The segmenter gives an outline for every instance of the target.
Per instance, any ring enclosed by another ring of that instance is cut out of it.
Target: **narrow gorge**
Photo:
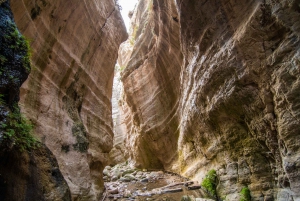
[[[77,201],[130,200],[200,200],[208,199],[230,201],[300,201],[300,0],[197,0],[139,0],[134,9],[130,12],[131,26],[128,34],[120,12],[122,8],[117,0],[33,0],[0,0],[0,195],[0,201],[72,200]],[[183,192],[172,197],[156,195],[174,190]],[[168,187],[180,184],[184,186],[168,191],[162,188],[162,183]],[[164,190],[149,192],[155,184]],[[199,194],[185,190],[200,187]],[[190,188],[190,182],[196,184]]]

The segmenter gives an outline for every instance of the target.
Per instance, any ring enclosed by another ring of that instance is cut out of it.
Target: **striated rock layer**
[[[70,201],[71,197],[70,190],[59,169],[58,163],[50,150],[44,145],[33,140],[29,128],[30,124],[23,119],[18,106],[19,96],[19,89],[21,85],[26,79],[30,71],[30,66],[28,49],[28,45],[25,38],[21,35],[15,24],[8,0],[7,1],[0,1],[0,94],[0,201],[7,201],[34,200],[59,200]]]
[[[219,177],[218,194],[229,200],[238,200],[241,187],[248,186],[254,200],[300,200],[300,120],[299,96],[300,92],[300,40],[300,6],[297,0],[271,1],[267,0],[239,1],[230,0],[198,1],[176,1],[178,16],[173,2],[141,0],[134,15],[133,24],[137,31],[131,34],[135,41],[131,57],[122,77],[126,102],[123,107],[127,125],[127,146],[132,160],[139,166],[149,168],[163,168],[177,172],[200,181],[210,169],[216,169]]]
[[[39,0],[35,1],[25,0],[12,0],[11,5],[18,27],[25,36],[30,39],[33,53],[32,59],[33,69],[28,79],[23,85],[21,91],[21,98],[22,110],[35,125],[35,132],[41,141],[46,144],[56,157],[62,173],[70,188],[73,200],[97,200],[103,190],[102,171],[108,160],[108,154],[113,144],[113,137],[111,111],[111,98],[114,68],[120,43],[126,39],[127,33],[119,12],[113,0],[76,0],[71,2],[59,0]]]
[[[176,8],[173,1],[150,1],[139,1],[132,19],[132,32],[128,42],[134,45],[131,55],[126,68],[121,74],[124,87],[124,100],[122,103],[122,108],[127,129],[127,134],[126,144],[129,155],[134,161],[136,166],[140,167],[159,168],[169,169],[172,164],[177,158],[178,125],[179,121],[177,114],[179,100],[180,82],[180,70],[182,62],[182,55],[180,50],[179,27]],[[118,59],[122,61],[127,59]]]

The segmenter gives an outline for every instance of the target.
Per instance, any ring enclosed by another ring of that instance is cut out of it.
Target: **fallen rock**
[[[188,190],[194,190],[201,189],[201,186],[199,185],[194,185],[192,186],[188,186]]]
[[[184,190],[181,188],[178,188],[174,189],[167,189],[160,192],[164,193],[172,193],[181,192]]]
[[[150,181],[149,180],[148,178],[143,178],[145,179],[141,179],[140,182],[146,183]]]
[[[108,191],[110,194],[118,194],[119,192],[120,191],[116,188]]]

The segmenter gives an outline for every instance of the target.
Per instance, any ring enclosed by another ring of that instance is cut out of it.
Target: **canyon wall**
[[[32,53],[32,70],[28,78],[21,88],[21,98],[22,110],[25,114],[34,124],[36,135],[53,153],[57,159],[60,169],[70,188],[73,200],[98,200],[104,187],[102,177],[102,170],[108,162],[108,156],[113,144],[112,114],[111,102],[114,68],[120,43],[127,38],[126,30],[118,8],[113,0],[82,0],[68,1],[56,0],[52,1],[46,0],[31,1],[27,0],[11,0],[11,5],[18,28],[31,41]]]
[[[56,158],[48,148],[34,139],[30,130],[31,124],[20,114],[20,110],[18,106],[20,88],[22,84],[27,78],[31,68],[29,57],[30,56],[28,42],[20,33],[14,21],[10,6],[8,1],[0,1],[0,96],[0,201],[7,201],[34,200],[58,200],[71,201],[71,196],[70,191],[68,186],[60,171]]]
[[[139,1],[132,19],[131,35],[128,42],[134,46],[130,58],[126,67],[121,74],[124,87],[124,98],[121,102],[124,113],[124,119],[127,129],[126,145],[129,156],[137,167],[160,168],[170,169],[171,163],[177,160],[177,144],[179,133],[178,126],[179,120],[177,115],[177,111],[179,102],[180,80],[180,70],[183,58],[180,50],[179,27],[176,8],[173,1],[147,1]]]
[[[109,165],[112,166],[125,162],[128,158],[125,145],[126,132],[126,128],[124,122],[124,117],[122,109],[120,107],[120,100],[123,93],[123,85],[120,79],[120,66],[116,64],[115,70],[115,74],[113,82],[112,101],[112,110],[113,126],[114,124],[113,131],[114,133],[113,146],[112,150],[109,153]]]
[[[178,1],[140,0],[133,17],[133,32],[129,38],[134,45],[129,62],[122,75],[124,86],[124,99],[123,106],[128,134],[126,144],[131,159],[137,167],[150,168],[162,168],[180,173],[196,180],[201,181],[210,169],[216,169],[219,178],[218,193],[227,200],[238,200],[241,188],[246,186],[250,189],[253,200],[300,200],[300,134],[300,111],[299,104],[300,84],[299,80],[300,66],[300,6],[297,0],[286,1],[256,0],[249,1],[223,0]]]

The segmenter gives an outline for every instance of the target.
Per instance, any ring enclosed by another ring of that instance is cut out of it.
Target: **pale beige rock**
[[[121,75],[124,86],[124,96],[122,104],[127,131],[126,145],[130,157],[137,167],[162,168],[170,169],[170,165],[177,160],[178,119],[176,114],[178,102],[180,70],[182,62],[182,55],[180,51],[179,36],[179,23],[173,20],[172,16],[176,17],[177,13],[175,5],[173,1],[153,1],[139,1],[132,18],[132,29],[131,34],[128,40],[134,46],[127,66]],[[163,11],[159,13],[160,6]],[[126,60],[128,58],[119,60]]]
[[[35,125],[35,132],[39,139],[47,145],[57,158],[61,171],[69,186],[74,200],[98,200],[103,190],[102,171],[108,160],[108,154],[113,144],[113,136],[111,112],[111,102],[114,68],[120,43],[125,40],[127,36],[124,24],[113,0],[94,0],[90,1],[84,0],[67,1],[57,0],[52,1],[44,0],[34,1],[26,0],[22,1],[12,0],[11,3],[17,24],[24,35],[30,39],[33,53],[32,60],[33,68],[28,80],[23,85],[21,91],[21,98],[22,110]]]
[[[210,169],[216,169],[220,179],[218,189],[220,196],[227,196],[227,200],[238,200],[240,190],[247,185],[254,200],[300,200],[300,165],[299,126],[300,112],[299,105],[300,83],[300,56],[299,52],[300,46],[300,6],[297,0],[269,1],[233,1],[185,1],[177,0],[178,15],[173,9],[173,2],[140,0],[133,17],[133,25],[138,29],[128,38],[134,38],[135,42],[130,60],[122,75],[125,96],[123,106],[128,133],[126,144],[130,156],[137,166],[144,168],[162,168],[175,171],[191,178],[201,181]]]

